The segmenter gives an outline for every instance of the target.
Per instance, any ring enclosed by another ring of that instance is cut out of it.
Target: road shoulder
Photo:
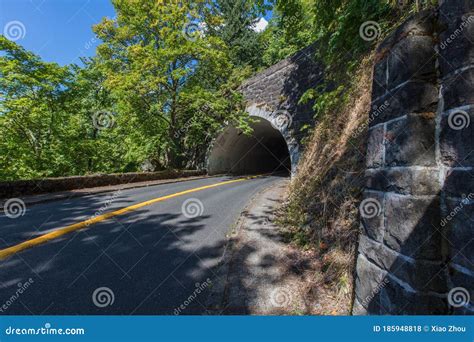
[[[317,266],[313,258],[302,251],[285,243],[275,222],[275,214],[285,199],[288,183],[288,179],[283,179],[270,187],[257,194],[241,215],[234,230],[229,239],[223,259],[213,283],[212,290],[207,300],[208,313],[220,315],[232,314],[245,315],[251,314],[258,315],[291,315],[307,313],[309,304],[306,291],[307,277],[311,275]]]

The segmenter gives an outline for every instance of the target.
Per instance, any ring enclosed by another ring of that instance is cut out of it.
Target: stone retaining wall
[[[361,230],[356,270],[354,314],[474,314],[474,169],[474,47],[474,1],[460,0],[441,1],[439,9],[422,12],[409,19],[382,43],[378,49],[374,75],[367,155],[366,187],[361,205]]]
[[[105,174],[81,176],[53,178],[49,178],[34,180],[25,180],[6,182],[0,182],[0,198],[11,198],[11,197],[54,192],[88,188],[120,184],[177,178],[204,175],[206,171],[182,170],[170,170],[168,171],[141,173]]]

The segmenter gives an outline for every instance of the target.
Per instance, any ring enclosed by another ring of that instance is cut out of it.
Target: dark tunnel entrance
[[[287,144],[280,131],[274,128],[269,121],[258,117],[258,122],[252,124],[253,131],[250,136],[244,134],[232,126],[227,127],[216,140],[212,148],[208,161],[208,174],[219,174],[226,173],[239,175],[248,174],[276,173],[290,175],[291,171],[291,159]]]

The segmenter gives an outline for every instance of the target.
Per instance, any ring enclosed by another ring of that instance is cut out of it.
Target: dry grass
[[[318,123],[306,147],[305,153],[299,165],[298,174],[291,184],[289,197],[282,210],[280,218],[285,236],[294,243],[314,252],[320,263],[320,274],[315,274],[307,284],[307,296],[318,293],[318,300],[323,314],[349,314],[352,300],[353,274],[358,231],[358,206],[360,201],[365,167],[366,135],[371,96],[373,55],[364,59],[352,81],[347,101],[336,109],[325,114]]]

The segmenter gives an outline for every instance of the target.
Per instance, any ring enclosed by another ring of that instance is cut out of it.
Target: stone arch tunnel
[[[279,130],[271,122],[266,119],[252,116],[253,122],[251,125],[253,132],[249,135],[245,134],[232,126],[227,127],[220,135],[214,144],[209,157],[208,170],[210,174],[228,173],[235,174],[253,174],[279,172],[287,174],[291,173],[292,167],[291,155],[286,140]]]
[[[315,88],[323,82],[323,68],[321,64],[314,60],[315,45],[311,45],[254,76],[245,82],[240,88],[246,103],[246,110],[254,122],[250,125],[253,129],[252,135],[246,135],[233,127],[226,127],[214,141],[208,154],[207,167],[209,174],[253,174],[275,172],[295,173],[301,151],[302,127],[314,125],[313,118],[312,103],[300,104],[300,98],[308,89]]]

